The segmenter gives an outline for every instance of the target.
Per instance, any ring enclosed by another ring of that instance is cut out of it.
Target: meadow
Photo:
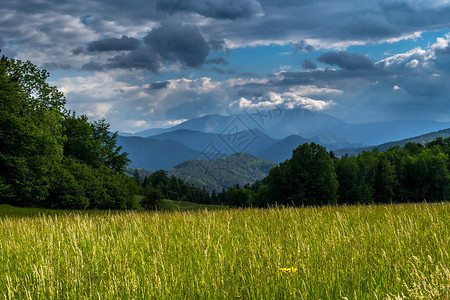
[[[0,205],[0,299],[7,299],[296,299],[450,299],[450,203],[357,206],[329,206],[314,208],[237,209],[159,212],[115,211],[95,211],[87,212],[19,209]]]

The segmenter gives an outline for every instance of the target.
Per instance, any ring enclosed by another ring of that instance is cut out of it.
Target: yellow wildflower
[[[290,267],[292,268],[280,268],[279,270],[286,274],[292,274],[296,273],[298,269],[294,267]]]

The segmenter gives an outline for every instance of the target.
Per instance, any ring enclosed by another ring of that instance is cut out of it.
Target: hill
[[[193,159],[180,164],[175,167],[168,170],[168,175],[173,175],[197,186],[204,187],[209,191],[216,190],[217,193],[224,188],[228,188],[237,184],[243,186],[248,183],[252,183],[267,176],[270,170],[277,163],[263,160],[246,153],[237,153],[223,158],[212,160],[203,160]]]
[[[418,136],[391,142],[386,143],[374,146],[356,148],[348,149],[350,148],[336,150],[334,151],[337,156],[342,156],[346,154],[351,155],[356,155],[364,151],[369,151],[373,149],[378,148],[381,152],[394,146],[398,146],[402,147],[407,143],[418,143],[423,145],[433,140],[438,137],[450,137],[450,128],[447,129],[441,130],[425,134]]]
[[[123,147],[123,151],[129,153],[128,157],[131,161],[129,167],[153,170],[167,169],[173,167],[182,162],[191,159],[200,157],[199,151],[194,150],[178,142],[171,140],[161,140],[138,137],[127,137],[119,136],[117,142]]]

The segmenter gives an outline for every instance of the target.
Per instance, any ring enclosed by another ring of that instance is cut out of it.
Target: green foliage
[[[49,74],[46,70],[40,70],[29,61],[23,62],[7,58],[3,56],[0,61],[0,202],[20,206],[33,206],[67,208],[131,208],[134,183],[122,174],[128,162],[127,153],[121,153],[121,148],[116,145],[117,133],[111,134],[107,123],[103,120],[91,124],[85,116],[78,117],[73,113],[67,112],[64,107],[65,103],[64,95],[46,82]]]
[[[141,195],[145,195],[156,189],[160,190],[164,196],[164,198],[179,201],[184,201],[201,204],[223,204],[223,202],[217,198],[217,194],[213,200],[205,188],[206,187],[200,188],[174,176],[173,175],[169,177],[166,171],[160,170],[153,172],[149,174],[143,170],[136,169],[130,173],[133,173],[133,181],[138,187],[138,193]]]
[[[159,210],[162,208],[163,204],[162,200],[165,198],[163,193],[159,188],[155,188],[155,189],[150,190],[141,201],[140,206],[147,210]]]
[[[66,115],[63,124],[63,133],[67,138],[64,147],[64,154],[80,160],[89,165],[97,168],[101,166],[105,166],[110,168],[117,172],[124,172],[129,161],[127,157],[127,153],[120,153],[122,149],[121,146],[118,146],[116,141],[118,132],[111,134],[109,130],[109,126],[103,118],[99,122],[90,123],[86,116],[77,117],[74,113]]]
[[[269,174],[267,181],[272,198],[280,204],[307,205],[319,205],[336,203],[337,199],[338,182],[336,178],[333,161],[331,157],[324,147],[314,143],[301,145],[293,151],[292,158],[272,169]]]
[[[244,188],[230,187],[232,188],[228,189],[225,195],[225,204],[230,206],[237,207],[250,207],[252,204],[254,200],[255,196],[255,192],[252,190]]]
[[[40,205],[49,194],[49,183],[55,168],[62,159],[62,142],[64,138],[61,133],[61,124],[62,116],[58,110],[65,100],[52,88],[44,82],[46,73],[38,72],[34,78],[30,72],[36,71],[29,62],[23,64],[23,70],[19,61],[9,60],[4,57],[0,60],[0,171],[0,187],[6,192],[1,194],[0,202],[21,205]],[[30,86],[35,83],[41,87],[39,91]]]
[[[266,179],[267,186],[258,183],[253,186],[257,192],[255,203],[261,206],[277,204],[296,205],[320,205],[337,203],[341,204],[386,203],[396,202],[443,201],[450,198],[450,165],[449,161],[450,143],[450,138],[438,138],[424,146],[414,143],[406,143],[403,148],[396,146],[380,153],[377,149],[361,153],[356,156],[345,156],[341,158],[334,157],[326,152],[325,148],[315,144],[305,144],[294,150],[292,158],[272,169]]]

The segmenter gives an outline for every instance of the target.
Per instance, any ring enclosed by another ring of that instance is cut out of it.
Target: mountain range
[[[427,143],[432,141],[438,137],[442,137],[445,138],[450,137],[450,128],[441,130],[429,133],[414,137],[386,143],[374,146],[365,147],[359,148],[347,149],[343,149],[335,150],[334,153],[338,156],[342,156],[347,154],[350,155],[356,155],[364,151],[370,151],[376,148],[381,151],[383,151],[395,146],[403,147],[407,143],[418,143],[424,145]]]
[[[118,142],[128,154],[132,162],[129,167],[154,170],[171,168],[190,159],[209,160],[221,158],[234,153],[246,152],[267,161],[281,162],[291,157],[292,152],[299,144],[314,142],[320,144],[337,153],[341,153],[340,148],[350,153],[349,149],[370,149],[369,145],[376,145],[395,140],[400,140],[450,127],[450,123],[417,120],[413,121],[400,121],[358,124],[348,123],[321,112],[317,112],[304,109],[293,109],[281,111],[276,110],[226,116],[218,115],[207,115],[199,118],[195,118],[169,128],[154,128],[126,136],[122,135],[118,137]]]
[[[191,119],[170,128],[155,128],[137,132],[132,136],[148,137],[184,129],[206,133],[222,134],[235,127],[240,131],[253,130],[258,129],[265,134],[274,139],[283,139],[291,135],[298,135],[307,138],[311,138],[315,136],[331,136],[338,137],[350,143],[361,143],[367,145],[374,145],[428,133],[450,127],[450,122],[440,122],[424,120],[407,120],[372,123],[349,123],[324,113],[298,108],[294,109],[264,111],[242,114],[235,114],[227,116],[217,115],[208,115]]]

